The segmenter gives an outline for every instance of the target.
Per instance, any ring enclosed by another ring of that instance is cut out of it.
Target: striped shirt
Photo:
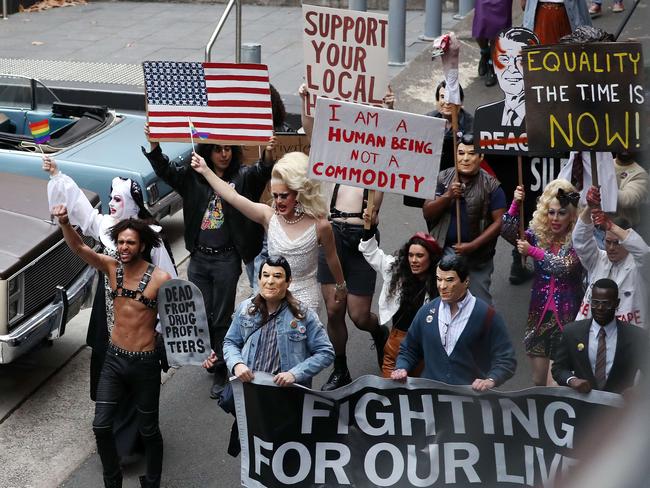
[[[468,320],[474,308],[476,299],[468,290],[465,297],[461,301],[457,303],[458,309],[455,315],[452,318],[450,305],[441,300],[439,307],[438,323],[442,346],[450,357],[459,338],[466,326]]]
[[[276,374],[280,372],[280,355],[278,350],[276,325],[277,319],[277,314],[274,314],[267,324],[262,326],[260,330],[260,336],[257,345],[258,345],[253,366],[253,371],[260,371],[272,374]]]

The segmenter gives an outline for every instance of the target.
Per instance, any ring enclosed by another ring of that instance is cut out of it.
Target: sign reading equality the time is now
[[[533,152],[592,151],[608,151],[617,152],[638,150],[642,144],[642,114],[645,97],[643,87],[643,65],[641,44],[636,42],[611,43],[563,44],[542,47],[538,46],[527,47],[522,50],[525,88],[526,120],[529,150]]]

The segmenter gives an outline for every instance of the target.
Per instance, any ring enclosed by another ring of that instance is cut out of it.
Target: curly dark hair
[[[151,262],[151,251],[154,247],[158,247],[162,244],[162,240],[159,234],[152,229],[149,224],[142,220],[136,219],[124,219],[119,222],[110,228],[109,229],[109,235],[113,242],[117,245],[117,242],[119,234],[126,230],[132,230],[138,233],[140,241],[146,246],[142,254],[143,258],[147,261]]]
[[[214,166],[212,162],[211,155],[214,150],[221,150],[221,146],[227,146],[231,148],[232,152],[232,158],[228,167],[221,178],[225,181],[230,181],[237,175],[241,166],[243,159],[243,151],[241,146],[234,145],[228,146],[229,145],[209,144],[198,144],[196,152],[203,158],[210,169],[214,171]]]
[[[388,297],[394,297],[399,284],[401,287],[400,305],[407,305],[411,307],[419,307],[422,303],[422,297],[418,296],[418,280],[411,271],[408,258],[409,247],[414,244],[420,245],[429,253],[430,265],[426,272],[425,289],[428,296],[432,298],[438,296],[436,280],[436,267],[439,257],[429,251],[428,244],[421,239],[414,236],[407,241],[397,252],[397,258],[390,268],[392,275],[389,287]]]

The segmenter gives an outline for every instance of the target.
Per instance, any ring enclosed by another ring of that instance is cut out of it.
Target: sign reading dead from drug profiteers
[[[445,121],[441,119],[318,97],[309,163],[309,176],[315,179],[422,198],[433,198],[439,169],[445,126]]]
[[[642,144],[642,124],[645,98],[643,83],[643,65],[641,44],[636,42],[615,42],[610,43],[564,44],[540,47],[535,46],[522,49],[525,87],[526,121],[530,150],[551,152],[564,151],[594,151],[607,152],[638,151]]]
[[[307,110],[308,115],[312,115],[318,95],[337,99],[380,106],[387,89],[388,77],[388,19],[386,15],[303,5],[304,28],[303,32],[305,73],[306,84],[309,91]]]
[[[170,365],[200,365],[210,355],[210,342],[207,318],[202,295],[198,287],[189,281],[178,279],[168,280],[158,291],[158,308],[164,342],[168,361]]]

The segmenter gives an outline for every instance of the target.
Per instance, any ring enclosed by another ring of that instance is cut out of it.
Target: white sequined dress
[[[289,289],[294,296],[309,308],[318,313],[320,302],[320,290],[316,277],[319,251],[316,224],[311,225],[302,235],[293,240],[287,236],[278,219],[277,215],[273,215],[270,220],[267,233],[268,243],[268,251],[271,256],[280,255],[287,259],[291,267],[292,279]]]

